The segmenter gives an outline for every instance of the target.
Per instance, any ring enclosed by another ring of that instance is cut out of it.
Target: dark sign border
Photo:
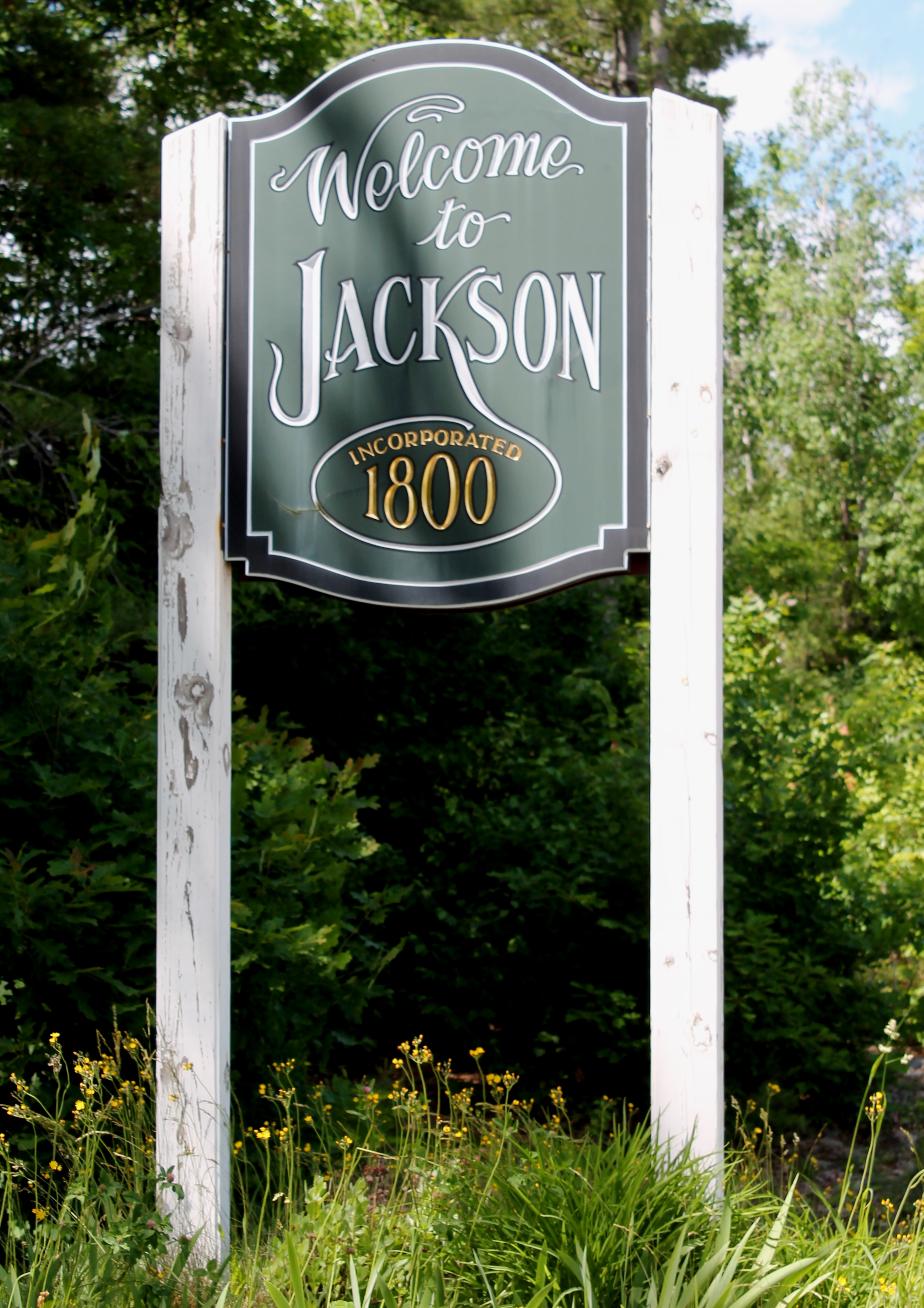
[[[225,557],[244,561],[246,574],[290,582],[333,596],[394,607],[473,609],[513,604],[599,575],[643,570],[649,546],[648,333],[649,267],[648,215],[649,179],[649,101],[611,98],[592,91],[544,59],[512,47],[471,40],[410,42],[361,55],[332,70],[279,110],[252,118],[231,120],[229,136],[226,339]],[[626,526],[601,529],[599,546],[504,576],[426,586],[352,576],[303,560],[271,554],[265,533],[250,535],[247,526],[249,397],[248,393],[249,347],[246,327],[250,311],[249,260],[251,175],[250,142],[291,129],[346,87],[382,73],[413,67],[476,66],[508,72],[556,96],[576,111],[603,122],[626,124],[626,195],[627,453]]]

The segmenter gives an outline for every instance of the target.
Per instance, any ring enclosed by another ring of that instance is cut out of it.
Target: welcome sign
[[[396,46],[343,64],[278,111],[230,124],[227,431],[225,528],[227,557],[245,560],[248,573],[300,583],[333,595],[387,604],[461,608],[511,603],[594,575],[625,570],[648,547],[647,360],[648,101],[616,100],[594,93],[536,56],[479,42],[453,41]]]

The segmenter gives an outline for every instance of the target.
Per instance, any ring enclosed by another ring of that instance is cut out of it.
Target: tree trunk
[[[637,96],[639,92],[639,55],[641,47],[641,33],[638,27],[631,28],[617,27],[614,32],[615,61],[613,83],[613,93],[618,96]]]
[[[656,0],[650,15],[650,44],[652,67],[652,89],[670,90],[668,70],[668,48],[665,36],[665,16],[667,0]]]

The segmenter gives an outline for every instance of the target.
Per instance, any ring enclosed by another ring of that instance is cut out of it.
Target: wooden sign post
[[[658,91],[652,100],[651,301],[650,786],[651,870],[651,1099],[653,1120],[662,1139],[676,1149],[693,1138],[695,1153],[711,1162],[720,1181],[723,1143],[722,782],[722,315],[721,311],[722,185],[721,122],[713,109]]]
[[[164,141],[162,245],[161,466],[158,691],[157,1122],[156,1163],[182,1192],[164,1188],[162,1198],[177,1235],[198,1236],[195,1257],[201,1263],[227,1253],[230,1215],[230,892],[231,576],[221,548],[224,339],[226,118],[218,115],[173,134]]]
[[[718,1169],[722,1145],[721,800],[721,390],[720,313],[721,141],[717,113],[669,94],[628,102],[595,94],[535,55],[479,42],[449,41],[394,47],[342,64],[281,110],[230,123],[221,114],[173,134],[164,143],[158,827],[157,1154],[176,1235],[198,1236],[197,1261],[227,1252],[229,1209],[230,556],[251,571],[364,602],[458,609],[509,604],[591,576],[627,570],[651,552],[652,1110],[660,1137],[673,1149],[693,1138],[696,1152]]]

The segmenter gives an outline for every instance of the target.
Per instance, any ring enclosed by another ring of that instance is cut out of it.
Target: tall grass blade
[[[790,1187],[765,1241],[755,1260],[755,1266],[762,1269],[770,1266],[777,1250],[790,1210],[795,1195],[798,1182],[794,1180]]]
[[[291,1302],[292,1308],[307,1308],[304,1286],[304,1273],[298,1253],[296,1242],[291,1231],[286,1233],[286,1258],[293,1294]]]
[[[490,1308],[499,1308],[499,1304],[492,1286],[477,1250],[473,1250],[473,1257],[485,1285],[487,1291]]]
[[[5,1268],[0,1268],[0,1278],[7,1296],[7,1308],[22,1308],[22,1301],[19,1278],[14,1272],[10,1272]]]
[[[350,1255],[348,1264],[353,1308],[370,1308],[372,1300],[384,1261],[384,1257],[380,1255],[375,1261],[370,1271],[366,1287],[365,1294],[361,1292],[357,1270],[354,1257]]]

